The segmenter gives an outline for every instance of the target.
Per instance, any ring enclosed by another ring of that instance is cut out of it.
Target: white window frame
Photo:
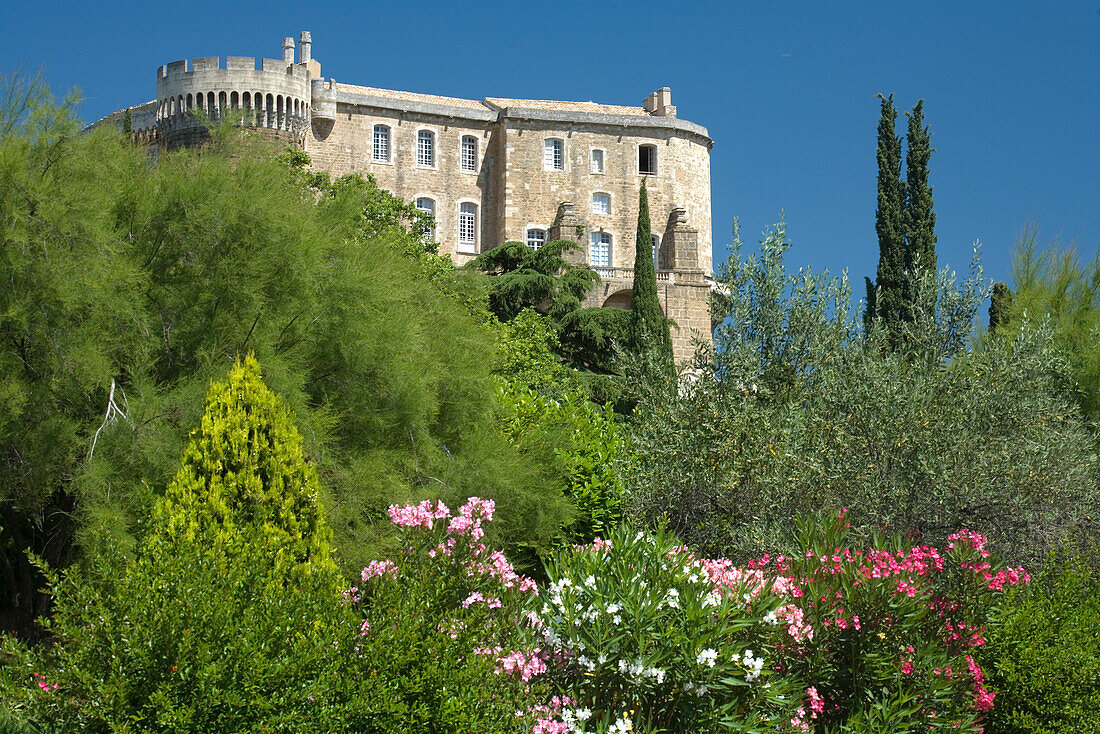
[[[612,248],[613,238],[610,233],[602,231],[590,232],[588,256],[589,264],[593,267],[599,267],[610,268],[612,261]],[[602,247],[606,245],[606,263],[598,262],[596,257],[597,247]]]
[[[543,139],[543,171],[564,171],[567,158],[565,148],[565,139],[558,137],[548,137]],[[549,153],[553,148],[557,152]]]
[[[638,175],[645,176],[658,176],[660,169],[660,157],[657,145],[652,143],[641,143],[636,146],[635,161]],[[645,147],[653,148],[654,166],[652,172],[643,172],[641,169],[641,157],[640,159],[641,149]]]
[[[414,197],[414,205],[417,210],[431,214],[437,227],[438,225],[437,213],[438,211],[438,201],[434,196],[423,194]],[[436,227],[434,227],[425,235],[430,239],[435,239],[436,235]],[[420,206],[421,201],[426,201],[431,203],[430,209]]]
[[[548,240],[548,229],[541,226],[530,225],[525,230],[525,243],[528,248],[536,251],[546,244]],[[542,239],[535,239],[531,237],[534,232],[540,233]],[[533,240],[537,242],[537,245],[532,245]]]
[[[393,144],[394,138],[392,125],[384,123],[374,123],[372,126],[371,151],[371,162],[378,163],[393,164]],[[382,158],[377,157],[378,150],[377,135],[380,129],[386,130],[386,157]]]
[[[480,154],[478,137],[473,135],[461,135],[459,139],[459,171],[466,173],[477,173],[480,162]],[[473,141],[473,160],[472,167],[466,167],[466,149],[465,144],[467,140]]]
[[[589,173],[595,175],[603,175],[606,170],[606,160],[607,156],[605,150],[600,148],[590,148],[589,167]],[[597,157],[598,152],[599,163],[598,170],[596,165]]]
[[[423,169],[438,169],[438,132],[430,128],[418,128],[416,132],[415,147],[415,153],[416,167]],[[421,162],[421,141],[422,137],[425,133],[430,135],[431,145],[431,164],[426,164]]]
[[[459,202],[458,211],[457,233],[458,237],[456,251],[461,254],[476,254],[478,250],[478,231],[479,203],[473,200],[463,200]],[[463,240],[464,229],[467,219],[472,214],[473,219],[472,226],[472,240]],[[472,208],[472,212],[466,211],[467,206]]]
[[[594,214],[611,216],[613,209],[612,194],[598,190],[597,192],[593,192],[590,203],[590,211]],[[597,201],[598,197],[606,202],[606,208],[597,205]]]

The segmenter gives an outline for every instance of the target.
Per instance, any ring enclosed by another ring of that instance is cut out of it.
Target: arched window
[[[590,234],[589,257],[589,263],[594,267],[604,267],[606,268],[611,266],[611,234],[604,232],[594,232]]]
[[[435,143],[435,133],[429,130],[419,130],[417,136],[417,166],[424,167],[434,168],[436,164]]]
[[[544,140],[544,155],[543,164],[544,170],[549,170],[560,171],[564,170],[564,140],[556,138],[548,138]]]
[[[477,204],[467,202],[460,205],[458,226],[459,242],[458,252],[473,253],[477,251]]]
[[[230,104],[233,109],[238,109],[240,105],[239,104],[239,93],[235,91],[231,93],[230,100]]]
[[[219,92],[218,101],[218,112],[219,116],[223,115],[228,108],[228,101],[226,92]]]
[[[591,210],[593,214],[607,215],[611,215],[611,197],[608,193],[596,192],[592,196]]]
[[[533,228],[526,231],[526,245],[533,250],[538,250],[546,243],[546,230]]]
[[[244,108],[251,109],[251,93],[246,91],[242,96],[242,105]]]
[[[434,221],[436,206],[435,202],[432,198],[426,197],[418,197],[415,201],[415,205],[418,210],[432,216]],[[434,225],[425,235],[430,239],[435,239],[435,228]]]
[[[476,172],[478,164],[478,142],[476,137],[467,135],[461,137],[460,152],[460,169],[465,172]]]
[[[380,124],[373,125],[372,152],[372,160],[379,162],[391,162],[391,130],[389,126]]]
[[[639,146],[638,151],[638,172],[642,175],[657,175],[658,165],[657,147],[654,145],[647,144]]]
[[[186,97],[186,108],[189,112],[193,107],[193,97],[191,93],[188,93]]]
[[[592,149],[590,152],[590,173],[595,174],[603,174],[605,171],[605,151],[601,149]]]
[[[654,267],[658,269],[662,267],[662,263],[660,261],[660,237],[656,234],[651,234],[652,249],[653,257]]]
[[[207,93],[207,110],[208,116],[212,119],[214,119],[216,115],[216,110],[215,95],[212,91]]]

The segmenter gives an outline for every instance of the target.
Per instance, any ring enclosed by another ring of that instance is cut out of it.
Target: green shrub
[[[987,734],[1071,734],[1100,731],[1100,638],[1097,634],[1097,621],[1100,617],[1100,574],[1093,559],[1072,550],[1051,558],[1041,575],[1027,589],[1018,589],[1009,595],[1003,612],[990,630],[987,647],[982,650],[981,659],[991,671],[990,682],[998,694],[986,725]]]

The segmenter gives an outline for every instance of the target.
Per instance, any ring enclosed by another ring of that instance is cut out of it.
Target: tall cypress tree
[[[896,335],[900,324],[909,319],[909,310],[905,301],[906,234],[905,185],[901,180],[901,142],[895,133],[896,113],[892,94],[887,97],[880,94],[881,106],[876,156],[878,165],[876,227],[880,255],[876,279],[877,297],[869,297],[868,305],[871,318],[881,317],[891,335]]]
[[[932,191],[929,181],[929,160],[932,152],[929,128],[923,124],[923,100],[919,100],[908,115],[906,170],[907,183],[906,188],[906,268],[909,273],[909,282],[913,283],[924,273],[934,273],[937,269],[935,222]]]
[[[669,365],[673,364],[672,342],[668,321],[661,311],[657,289],[647,190],[643,179],[639,195],[639,208],[631,304],[632,326],[632,342],[636,351],[650,344],[655,345]]]

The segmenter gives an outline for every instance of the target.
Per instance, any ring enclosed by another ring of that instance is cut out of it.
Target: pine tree
[[[901,143],[895,132],[896,113],[892,94],[887,97],[878,95],[881,100],[881,114],[878,127],[877,160],[878,164],[876,226],[880,254],[876,281],[877,297],[871,298],[869,289],[868,305],[871,318],[882,318],[895,343],[900,325],[909,319],[909,310],[905,301],[905,216],[905,185],[900,179]]]
[[[647,191],[644,179],[639,192],[639,208],[631,304],[633,345],[636,352],[650,345],[654,345],[671,368],[673,364],[672,344],[669,323],[661,311],[657,289]]]
[[[329,530],[319,500],[320,490],[316,471],[304,458],[301,438],[284,403],[263,384],[258,363],[251,354],[232,368],[227,381],[211,386],[200,427],[193,432],[178,473],[157,505],[151,540],[173,544],[198,542],[230,550],[242,543],[264,546],[273,556],[276,571],[307,567],[327,572],[334,571]]]
[[[929,181],[929,160],[932,152],[929,128],[923,124],[923,100],[919,100],[908,115],[906,167],[906,258],[905,267],[909,274],[908,281],[913,284],[925,273],[935,273],[937,268],[935,222],[932,191]]]

